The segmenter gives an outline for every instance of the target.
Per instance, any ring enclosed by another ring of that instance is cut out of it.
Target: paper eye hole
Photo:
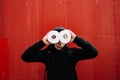
[[[64,34],[63,37],[65,39],[67,39],[68,35],[67,37],[67,34]]]
[[[56,37],[56,35],[52,35],[52,39],[55,39]]]

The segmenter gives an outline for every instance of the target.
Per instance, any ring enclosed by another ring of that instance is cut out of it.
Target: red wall
[[[0,39],[0,65],[1,63],[0,68],[0,80],[8,80],[9,76],[8,78],[9,74],[9,52],[7,39]]]
[[[119,50],[120,44],[120,26],[120,0],[0,0],[0,39],[2,40],[7,39],[7,42],[9,55],[4,55],[4,59],[0,59],[2,63],[5,60],[10,62],[5,62],[6,69],[8,74],[10,74],[5,77],[9,80],[43,80],[44,78],[44,68],[45,68],[44,64],[40,63],[26,63],[22,61],[20,57],[26,48],[35,42],[41,39],[47,32],[48,31],[59,25],[63,26],[70,29],[78,35],[91,42],[98,49],[99,53],[98,57],[94,59],[90,60],[80,61],[77,65],[76,67],[78,75],[79,80],[120,80],[120,62],[119,64],[120,58],[120,48]],[[5,54],[5,52],[1,53],[2,49],[6,49],[4,45],[0,50],[0,54]],[[3,67],[1,67],[0,71],[2,72]],[[1,77],[3,74],[0,74]],[[0,45],[2,44],[1,42]]]

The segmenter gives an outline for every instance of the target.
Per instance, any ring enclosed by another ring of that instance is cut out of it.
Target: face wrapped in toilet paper
[[[56,31],[52,30],[53,31],[50,31],[47,38],[49,39],[47,40],[53,44],[60,42],[59,41],[66,44],[66,43],[70,42],[71,38],[71,34],[70,34],[69,30],[64,30],[59,33],[60,32]]]

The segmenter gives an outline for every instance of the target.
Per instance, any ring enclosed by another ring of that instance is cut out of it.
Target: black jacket
[[[82,60],[94,58],[98,55],[98,53],[95,47],[94,47],[88,42],[82,39],[83,38],[76,37],[73,42],[79,46],[80,47],[82,48],[69,48],[66,46],[65,46],[59,51],[56,49],[55,48],[53,44],[48,46],[46,49],[42,50],[41,50],[45,45],[42,40],[36,43],[30,47],[23,53],[22,58],[24,61],[29,62],[42,62],[46,65],[47,75],[47,80],[77,80],[77,76],[75,68],[76,63],[80,60]]]

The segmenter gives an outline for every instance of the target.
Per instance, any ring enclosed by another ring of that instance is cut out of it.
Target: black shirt
[[[47,80],[77,80],[77,76],[75,68],[76,63],[80,60],[82,60],[94,58],[98,55],[98,53],[95,47],[93,47],[90,43],[79,37],[76,37],[73,42],[80,47],[82,48],[69,48],[66,46],[64,46],[61,50],[57,50],[54,46],[53,44],[49,45],[46,49],[42,50],[41,47],[42,49],[45,45],[43,41],[41,40],[30,47],[23,53],[22,58],[24,61],[29,62],[42,62],[46,65],[47,75]]]

